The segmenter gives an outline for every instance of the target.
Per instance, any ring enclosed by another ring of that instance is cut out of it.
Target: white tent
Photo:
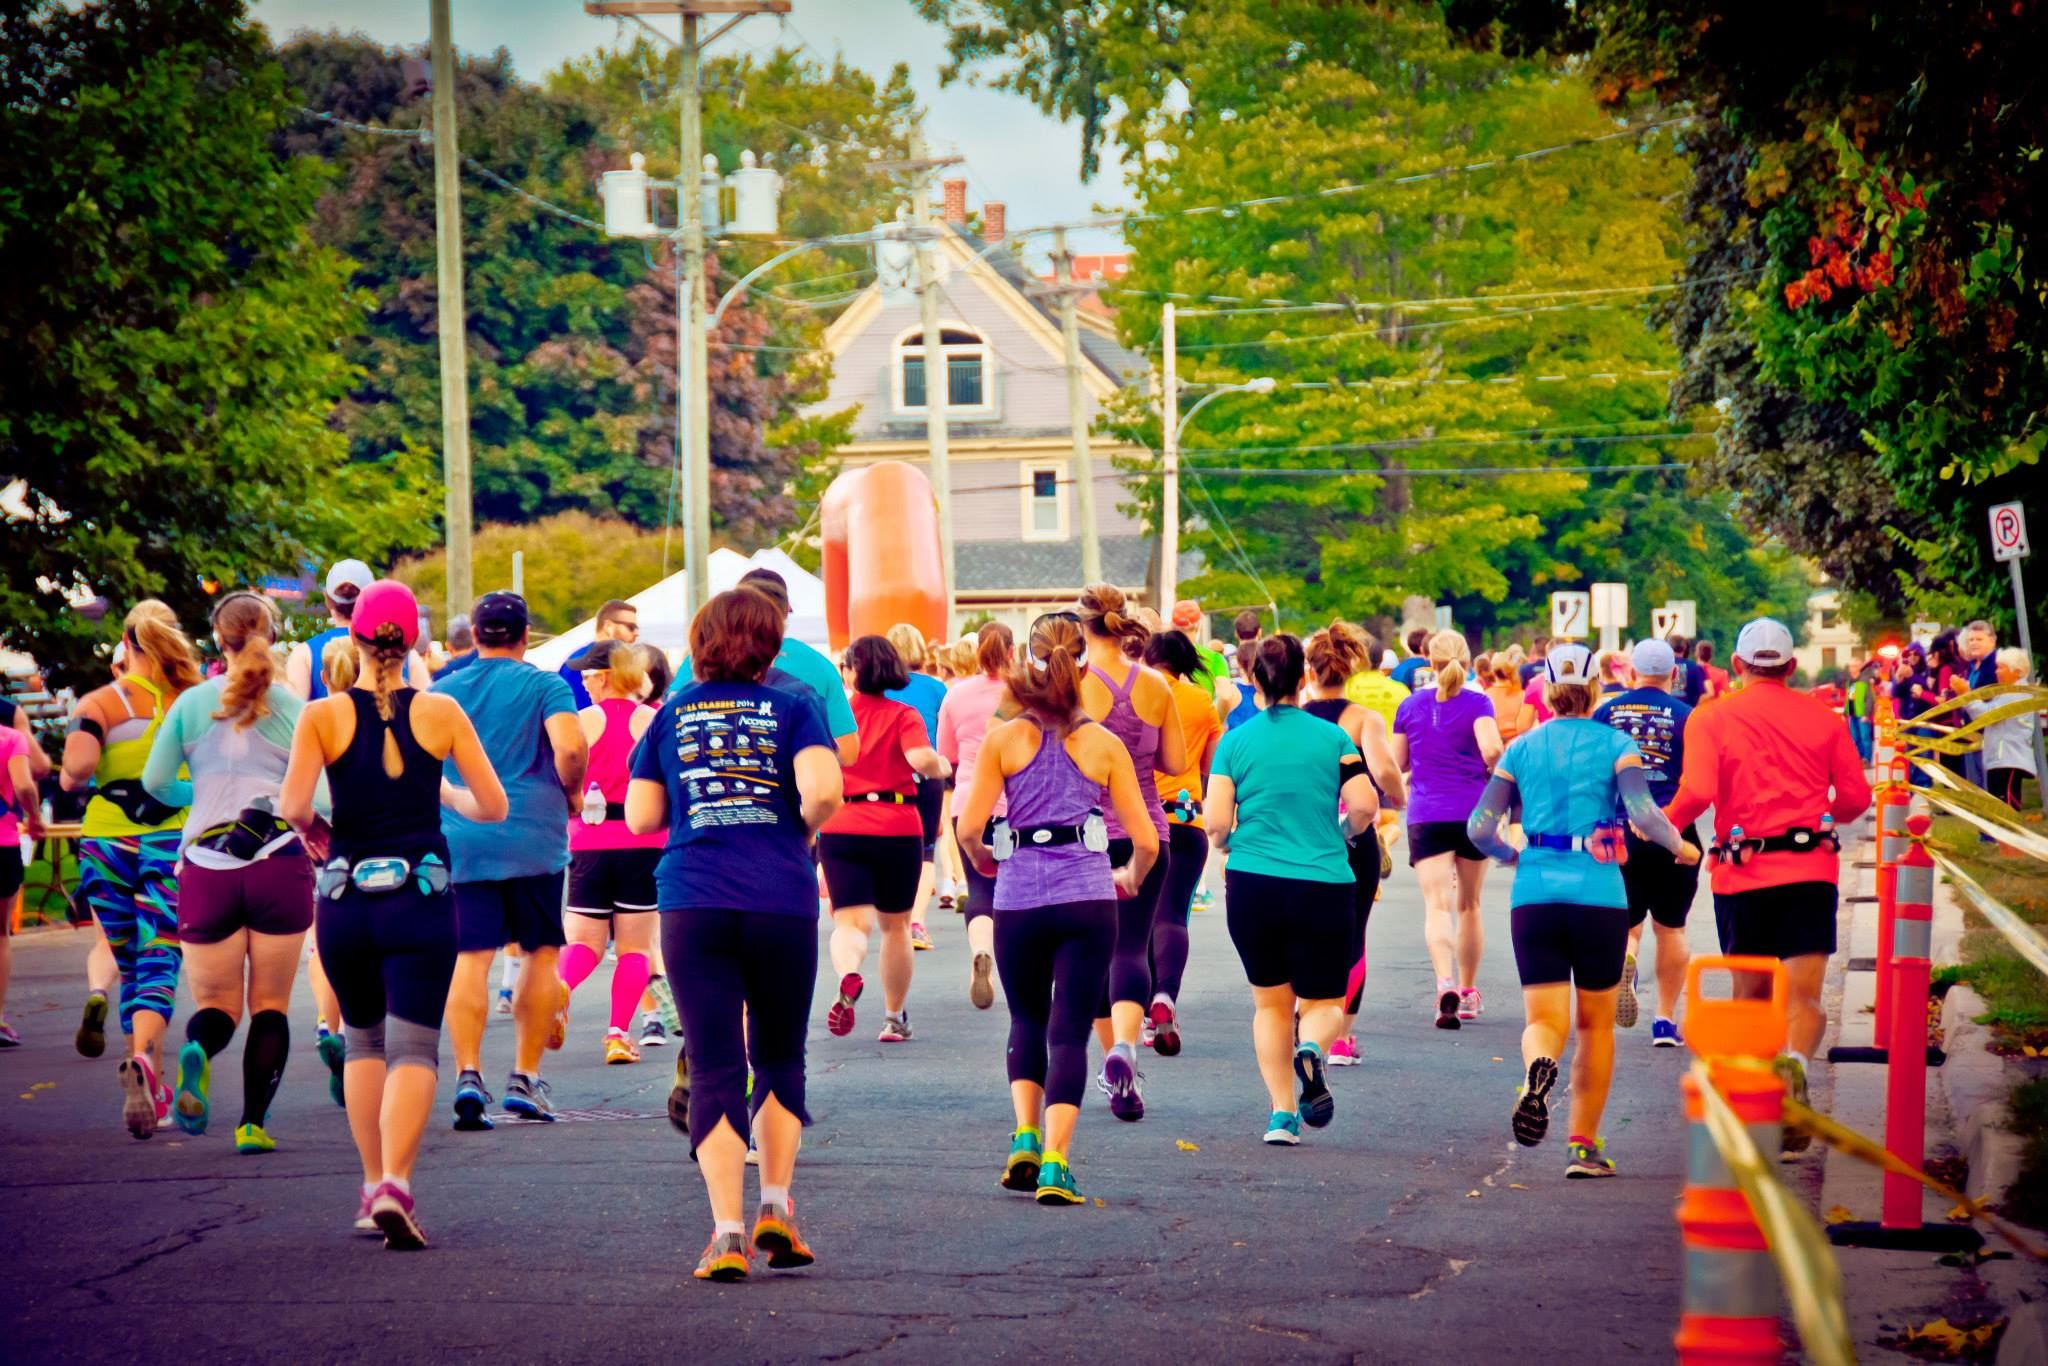
[[[724,547],[712,553],[708,567],[711,592],[730,590],[751,568],[769,568],[781,574],[787,584],[792,608],[787,634],[824,650],[829,642],[825,617],[825,592],[823,582],[778,549],[770,547],[747,557]],[[669,650],[674,658],[686,650],[691,619],[686,574],[679,572],[626,599],[639,609],[640,642]],[[548,670],[557,669],[594,639],[595,621],[594,616],[529,650],[528,661]]]

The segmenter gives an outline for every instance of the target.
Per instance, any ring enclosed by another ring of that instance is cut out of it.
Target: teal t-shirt
[[[1582,718],[1557,718],[1512,741],[1497,766],[1496,774],[1512,777],[1520,794],[1523,830],[1548,835],[1587,836],[1601,823],[1619,818],[1620,803],[1614,768],[1625,755],[1642,756],[1634,739],[1600,722]],[[1511,906],[1557,903],[1602,907],[1626,907],[1627,897],[1619,864],[1600,862],[1584,850],[1554,850],[1529,847],[1518,858],[1511,896]]]
[[[1354,882],[1338,815],[1343,759],[1360,757],[1356,746],[1340,727],[1291,706],[1271,707],[1224,735],[1215,754],[1211,772],[1230,778],[1235,787],[1236,825],[1228,844],[1230,869],[1327,884]]]
[[[786,638],[772,665],[816,693],[832,740],[857,733],[857,726],[846,695],[844,681],[837,666],[821,652],[799,640]],[[695,684],[689,657],[685,657],[667,696],[672,698],[684,688]]]

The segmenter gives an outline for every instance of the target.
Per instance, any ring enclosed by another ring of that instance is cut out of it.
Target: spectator
[[[632,644],[638,641],[637,607],[627,601],[614,599],[606,602],[597,613],[593,641],[617,640]],[[557,671],[570,688],[579,711],[592,705],[579,671],[565,664]],[[451,624],[451,645],[453,629]]]
[[[2034,729],[2040,720],[2037,714],[2029,713],[1991,724],[1984,729],[1981,755],[1986,771],[1986,789],[2016,812],[2021,809],[2023,784],[2027,778],[2037,778],[2034,756]],[[2014,647],[1996,651],[1994,685],[2010,687],[2027,683],[2032,670],[2026,653]],[[2018,695],[1997,695],[1966,705],[1973,719],[2017,699]],[[2002,852],[2013,854],[2019,852],[2001,844]]]

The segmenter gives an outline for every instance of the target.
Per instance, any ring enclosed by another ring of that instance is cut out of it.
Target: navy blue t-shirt
[[[1632,738],[1641,752],[1645,779],[1651,795],[1659,806],[1667,805],[1676,795],[1684,757],[1683,731],[1693,709],[1682,700],[1659,688],[1637,688],[1601,700],[1592,717]]]
[[[633,758],[632,778],[663,782],[668,794],[668,841],[655,876],[660,910],[738,909],[802,917],[817,916],[816,877],[794,775],[795,754],[812,746],[834,751],[817,705],[793,692],[758,684],[691,682],[671,695],[650,724]]]
[[[1392,671],[1392,676],[1395,681],[1412,690],[1415,686],[1414,677],[1417,672],[1427,667],[1428,661],[1424,656],[1412,655],[1401,660]]]

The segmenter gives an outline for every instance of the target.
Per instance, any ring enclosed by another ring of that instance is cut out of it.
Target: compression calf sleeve
[[[199,1043],[209,1058],[221,1053],[231,1040],[236,1029],[236,1021],[228,1013],[216,1008],[204,1008],[197,1011],[188,1019],[186,1037],[188,1041]]]
[[[242,1059],[244,1097],[241,1124],[262,1126],[279,1084],[289,1055],[290,1029],[287,1015],[277,1011],[259,1011],[252,1016]]]
[[[630,1029],[636,1007],[650,979],[651,964],[645,953],[621,953],[618,959],[611,985],[609,1027],[623,1032]]]
[[[559,957],[559,972],[562,980],[572,991],[590,976],[600,960],[600,952],[585,943],[571,943],[562,950]]]

